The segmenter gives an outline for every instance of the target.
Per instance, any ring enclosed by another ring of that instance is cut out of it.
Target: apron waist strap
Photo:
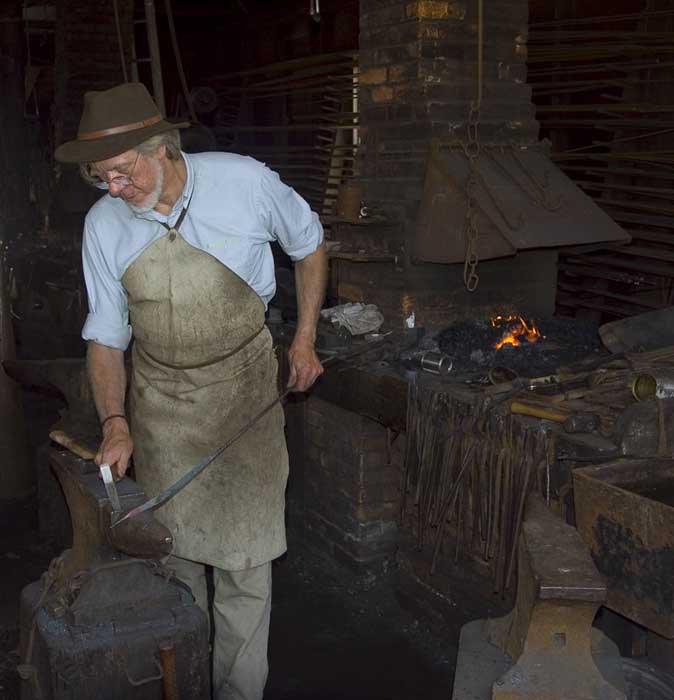
[[[258,337],[262,331],[267,327],[264,323],[260,328],[253,333],[232,350],[220,356],[210,359],[206,362],[193,365],[175,365],[165,361],[156,358],[143,347],[143,351],[151,360],[171,369],[181,370],[200,369],[216,363],[221,362],[235,355],[244,349]]]

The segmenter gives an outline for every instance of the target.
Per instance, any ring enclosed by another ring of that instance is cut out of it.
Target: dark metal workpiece
[[[568,433],[591,433],[597,431],[600,426],[600,419],[597,415],[589,413],[579,413],[577,414],[573,414],[563,422],[563,429]]]

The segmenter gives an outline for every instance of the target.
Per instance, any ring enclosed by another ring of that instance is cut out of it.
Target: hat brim
[[[120,134],[115,134],[92,140],[73,140],[60,145],[55,152],[56,160],[63,163],[84,163],[104,161],[132,149],[152,137],[170,130],[186,128],[192,125],[188,122],[172,123],[162,119],[154,125]]]

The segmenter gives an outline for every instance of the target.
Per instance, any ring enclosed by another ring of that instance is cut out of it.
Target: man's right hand
[[[124,475],[128,467],[130,457],[133,451],[133,442],[130,433],[128,424],[125,419],[121,418],[113,418],[105,423],[103,427],[103,440],[100,446],[95,460],[98,465],[106,463],[110,465],[117,477],[121,479]]]

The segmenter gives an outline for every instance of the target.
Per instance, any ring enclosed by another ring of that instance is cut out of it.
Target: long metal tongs
[[[115,527],[125,521],[136,517],[144,512],[156,510],[177,495],[215,460],[263,417],[292,392],[294,388],[288,387],[279,396],[263,408],[226,441],[223,445],[190,470],[172,485],[162,492],[144,503],[132,509],[122,516],[115,520],[111,527]],[[340,360],[346,360],[370,350],[386,341],[384,338],[382,341],[373,342],[352,352],[331,356],[320,363],[325,367],[328,363]]]
[[[163,492],[134,508],[113,523],[112,528],[127,520],[131,519],[145,512],[154,510],[160,507],[170,500],[188,485],[216,459],[292,391],[288,388],[252,418],[224,443],[224,444],[185,474],[177,481]]]

